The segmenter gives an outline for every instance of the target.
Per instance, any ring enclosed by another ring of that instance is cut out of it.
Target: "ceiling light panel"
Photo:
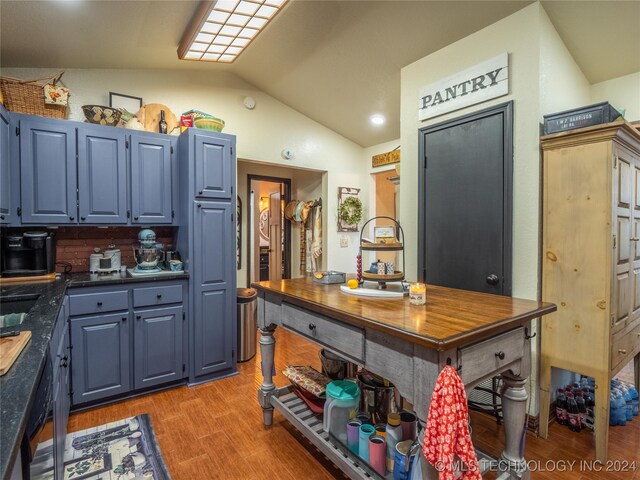
[[[269,23],[286,4],[288,0],[219,0],[202,6],[200,19],[190,26],[179,46],[178,51],[179,58],[187,60],[220,62],[227,63],[233,62],[251,42],[254,37]]]

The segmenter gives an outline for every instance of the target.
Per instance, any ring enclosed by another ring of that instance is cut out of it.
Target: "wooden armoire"
[[[640,364],[640,134],[633,126],[621,121],[545,136],[540,140],[544,161],[543,174],[542,237],[542,301],[556,303],[558,311],[542,319],[541,339],[540,402],[540,436],[547,436],[551,391],[561,385],[550,385],[552,366],[594,377],[596,382],[595,436],[596,440],[596,459],[606,461],[609,417],[609,381],[634,357],[635,383],[638,388]]]

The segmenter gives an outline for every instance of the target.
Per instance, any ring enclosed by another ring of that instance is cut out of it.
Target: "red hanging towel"
[[[462,472],[461,478],[467,480],[481,480],[480,467],[471,440],[468,425],[469,418],[466,394],[463,384],[456,370],[450,366],[445,366],[439,375],[433,393],[424,435],[423,452],[427,460],[440,472],[439,476],[440,480],[454,480],[455,476],[454,472],[458,470]],[[454,465],[454,453],[464,463],[460,465]]]

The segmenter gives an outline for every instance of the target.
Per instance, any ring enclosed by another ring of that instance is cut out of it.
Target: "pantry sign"
[[[505,52],[491,59],[434,83],[421,88],[419,94],[419,120],[424,120],[508,94],[509,83],[508,54]]]

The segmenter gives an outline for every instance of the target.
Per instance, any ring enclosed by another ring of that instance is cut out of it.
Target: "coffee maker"
[[[35,276],[50,274],[55,272],[55,264],[56,256],[55,239],[53,235],[46,232],[38,231],[29,231],[22,234],[11,234],[3,235],[2,240],[1,269],[1,276],[6,277]]]

